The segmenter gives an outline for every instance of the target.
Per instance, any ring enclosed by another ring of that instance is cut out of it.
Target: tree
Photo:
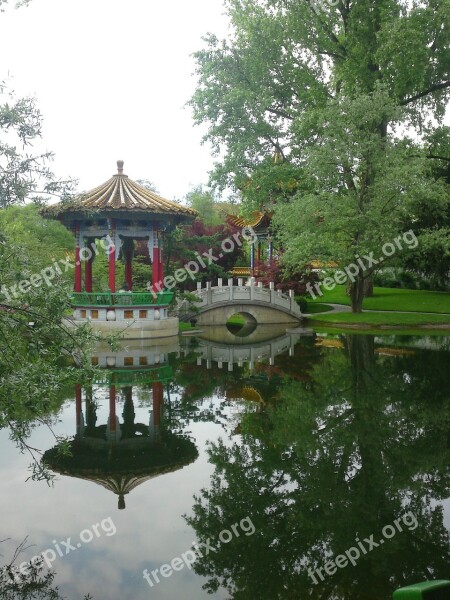
[[[235,240],[232,236],[238,233],[238,229],[228,223],[216,225],[207,225],[200,215],[191,223],[177,227],[174,231],[168,233],[165,237],[165,246],[166,268],[167,273],[173,273],[192,261],[198,265],[198,272],[193,274],[182,287],[190,290],[195,288],[195,282],[213,281],[219,278],[227,278],[231,269],[243,254],[246,243],[242,235]],[[221,250],[221,244],[228,239],[232,241],[226,252]],[[211,250],[215,259],[205,259],[202,264],[197,257],[205,258]]]
[[[313,364],[305,381],[286,378],[280,382],[277,397],[260,411],[245,413],[240,429],[242,440],[210,443],[208,454],[214,469],[210,484],[196,496],[192,512],[186,521],[194,528],[198,542],[217,541],[222,530],[248,516],[256,529],[252,536],[240,535],[227,544],[216,544],[215,549],[194,562],[194,571],[208,579],[204,587],[213,593],[223,586],[233,600],[260,599],[332,598],[338,600],[389,599],[396,588],[427,578],[445,577],[450,551],[442,504],[449,495],[447,454],[449,403],[442,382],[442,368],[448,359],[445,352],[415,352],[394,358],[375,353],[374,337],[346,335],[335,341],[335,348],[322,350],[319,363]],[[308,573],[356,545],[355,538],[380,540],[382,528],[409,511],[416,517],[417,528],[403,530],[379,548],[361,556],[358,561],[315,583]],[[433,390],[426,403],[422,400],[427,390]]]
[[[0,211],[0,229],[3,235],[8,238],[8,243],[20,246],[23,250],[23,254],[29,264],[29,268],[38,271],[51,265],[54,260],[64,259],[69,252],[72,256],[74,245],[73,235],[62,224],[55,220],[44,219],[39,213],[39,208],[33,202],[22,206],[14,205]],[[71,284],[73,279],[73,271],[64,274],[63,280]]]
[[[217,225],[224,224],[225,220],[225,215],[221,215],[218,211],[218,207],[213,195],[211,192],[203,190],[202,185],[194,187],[186,196],[185,200],[188,205],[189,206],[197,211],[205,225]]]
[[[341,268],[355,261],[355,255],[374,253],[379,256],[383,245],[403,233],[416,218],[415,209],[419,203],[438,210],[447,204],[448,192],[443,181],[433,176],[431,162],[450,159],[429,151],[429,141],[440,132],[450,87],[448,46],[450,38],[450,0],[429,0],[409,2],[405,0],[340,0],[329,2],[282,0],[227,0],[233,32],[229,39],[221,41],[211,35],[206,38],[207,48],[196,53],[199,86],[191,101],[196,123],[210,124],[206,137],[222,160],[216,166],[212,179],[220,185],[233,184],[255,176],[270,155],[276,154],[281,162],[297,168],[302,174],[294,198],[275,204],[275,222],[280,240],[286,245],[285,263],[287,267],[298,268],[314,259],[336,262]],[[365,281],[372,276],[373,268],[359,271],[350,288],[353,311],[361,311]]]
[[[2,82],[0,86],[0,286],[0,333],[2,341],[0,351],[0,428],[8,426],[11,436],[22,450],[30,452],[32,459],[33,477],[49,479],[49,473],[41,467],[35,450],[28,445],[26,438],[39,421],[49,423],[49,413],[61,404],[61,390],[81,376],[73,364],[73,357],[76,353],[82,372],[90,370],[88,348],[91,337],[83,327],[73,330],[65,326],[63,319],[71,310],[67,282],[67,268],[61,267],[45,280],[41,269],[54,268],[54,261],[64,258],[68,235],[58,224],[44,222],[37,214],[36,206],[16,207],[33,199],[38,205],[55,194],[66,198],[74,182],[58,180],[47,166],[52,158],[52,153],[32,154],[32,143],[41,135],[42,117],[33,98],[17,99]],[[8,2],[0,0],[0,8]]]
[[[48,166],[53,157],[52,153],[31,154],[22,152],[18,149],[19,144],[24,148],[30,148],[33,141],[41,136],[42,122],[42,117],[34,98],[29,97],[17,99],[13,92],[7,90],[5,83],[0,83],[0,208],[16,204],[23,203],[26,199],[41,203],[53,195],[58,195],[63,198],[68,196],[73,190],[75,182],[71,180],[57,180]]]
[[[0,567],[0,592],[3,600],[45,600],[64,600],[58,589],[54,584],[55,572],[51,571],[44,573],[43,565],[41,561],[36,564],[30,563],[27,568],[26,574],[22,573],[16,564],[21,553],[26,547],[27,538],[25,539],[16,550],[13,557],[9,563]],[[91,596],[88,594],[84,596],[84,600],[93,600]]]

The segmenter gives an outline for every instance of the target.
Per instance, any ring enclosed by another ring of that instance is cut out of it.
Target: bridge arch
[[[219,285],[214,287],[208,282],[205,288],[198,287],[196,294],[200,300],[198,304],[199,312],[197,316],[197,324],[201,326],[214,325],[225,325],[231,316],[237,313],[245,314],[248,321],[252,320],[259,324],[289,324],[298,323],[302,318],[302,314],[291,290],[288,295],[275,290],[272,283],[269,288],[264,288],[260,285],[256,286],[253,279],[250,279],[250,285],[243,285],[241,281],[236,287],[231,278],[225,287],[219,279]]]
[[[258,325],[258,322],[252,314],[248,312],[238,312],[233,314],[227,322],[226,326],[229,332],[238,337],[246,337],[254,332]],[[229,322],[236,316],[242,317],[244,320],[244,322],[241,326]]]

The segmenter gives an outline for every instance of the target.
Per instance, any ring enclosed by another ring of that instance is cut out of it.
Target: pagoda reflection
[[[178,351],[178,340],[150,346],[137,343],[113,353],[108,347],[98,347],[92,357],[92,363],[101,367],[95,380],[83,385],[77,383],[75,391],[76,434],[70,442],[68,452],[65,443],[60,443],[44,454],[43,461],[51,470],[59,474],[92,481],[111,491],[118,496],[118,509],[125,509],[125,496],[138,486],[155,477],[180,469],[196,460],[198,454],[195,444],[183,434],[172,432],[170,415],[165,409],[165,388],[174,375],[168,361],[169,352]],[[142,406],[142,395],[146,399]]]

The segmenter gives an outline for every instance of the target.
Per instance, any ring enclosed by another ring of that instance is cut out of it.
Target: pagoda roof
[[[133,439],[138,442],[137,446],[126,443],[132,441],[126,439],[119,442],[111,449],[109,441],[95,438],[83,438],[78,435],[70,443],[71,454],[65,455],[61,453],[61,443],[45,452],[43,456],[43,463],[54,472],[67,476],[91,481],[102,486],[119,496],[119,508],[125,508],[124,496],[143,483],[159,476],[179,470],[195,461],[198,457],[198,451],[194,443],[186,437],[166,432],[162,444],[154,441],[148,437],[140,436]]]
[[[237,215],[227,215],[227,219],[229,223],[237,227],[242,228],[247,227],[251,227],[255,230],[260,229],[266,229],[270,224],[272,218],[272,214],[264,211],[253,211],[250,217],[241,217]]]
[[[199,214],[195,210],[164,198],[132,180],[123,173],[123,161],[117,161],[118,173],[101,185],[68,201],[64,201],[44,208],[42,214],[49,217],[62,218],[72,215],[74,219],[78,213],[104,212],[109,213],[143,213],[161,216],[177,217],[181,219],[194,218]]]

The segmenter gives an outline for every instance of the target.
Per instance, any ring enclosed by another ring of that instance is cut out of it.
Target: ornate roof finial
[[[124,161],[122,160],[118,160],[117,162],[118,174],[121,175],[123,174]]]

